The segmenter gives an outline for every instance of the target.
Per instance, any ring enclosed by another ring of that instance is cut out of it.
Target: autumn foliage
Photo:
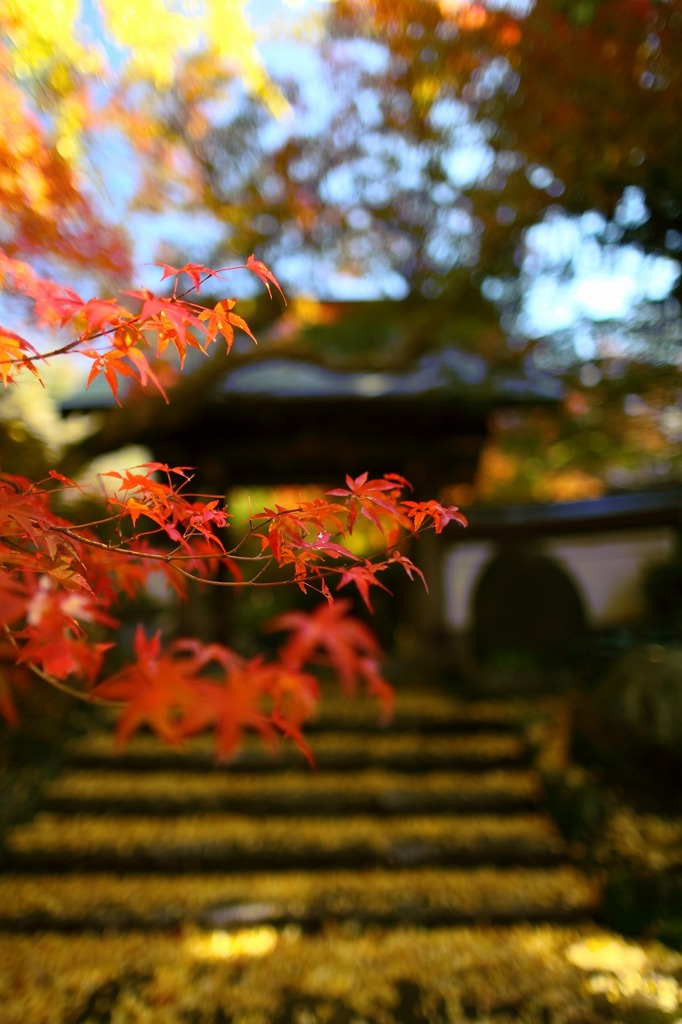
[[[223,495],[196,493],[191,468],[152,462],[122,471],[104,472],[93,487],[100,511],[87,521],[77,520],[68,497],[81,497],[82,485],[55,469],[39,481],[0,469],[0,717],[17,724],[17,690],[43,681],[78,698],[119,707],[118,741],[123,743],[142,726],[172,744],[203,730],[214,731],[218,756],[232,755],[246,729],[256,730],[270,746],[284,735],[308,751],[301,730],[315,709],[318,687],[315,665],[334,672],[349,695],[361,684],[390,712],[391,692],[380,671],[381,649],[369,628],[353,615],[348,593],[354,588],[371,612],[374,589],[388,590],[383,574],[394,565],[413,577],[422,575],[400,545],[429,524],[439,533],[449,521],[465,524],[457,508],[410,500],[408,481],[390,472],[374,480],[363,474],[317,498],[255,512],[238,530]],[[0,200],[4,215],[0,264],[0,290],[14,295],[22,316],[0,328],[0,379],[7,390],[31,376],[41,382],[46,364],[71,356],[89,365],[87,385],[103,379],[118,404],[140,399],[141,389],[155,390],[168,401],[164,359],[173,352],[182,370],[189,349],[204,355],[221,345],[229,356],[236,331],[256,341],[233,296],[205,302],[204,284],[215,293],[232,270],[250,271],[277,301],[284,300],[277,278],[263,262],[251,255],[243,266],[214,269],[191,262],[177,267],[160,262],[161,291],[114,287],[130,277],[131,259],[126,231],[97,199],[89,171],[98,136],[112,131],[140,157],[139,178],[180,182],[173,140],[155,114],[170,90],[194,82],[205,99],[216,99],[235,76],[273,112],[287,104],[264,75],[242,5],[209,0],[186,14],[149,0],[125,6],[105,0],[91,6],[124,64],[108,68],[106,49],[92,44],[78,6],[50,0],[9,0],[0,13]],[[247,659],[222,644],[163,638],[140,624],[126,663],[120,617],[151,586],[182,598],[191,580],[234,589],[289,584],[323,598],[314,611],[281,614],[270,626],[283,640],[274,656]],[[351,536],[361,520],[369,523],[379,540],[375,558],[354,554]],[[115,294],[85,296],[54,276],[73,273],[96,293],[104,280]]]
[[[218,755],[232,755],[245,729],[255,729],[270,746],[283,734],[307,750],[301,729],[315,708],[319,688],[310,668],[318,663],[334,670],[345,693],[353,693],[360,682],[381,701],[385,716],[390,714],[391,692],[379,669],[381,651],[370,629],[351,614],[351,601],[335,598],[336,591],[353,586],[371,611],[373,588],[388,589],[380,576],[391,566],[398,565],[412,578],[423,574],[400,548],[402,540],[430,525],[439,533],[449,522],[466,523],[458,508],[409,500],[410,483],[395,473],[371,480],[366,473],[316,499],[256,512],[234,543],[229,543],[231,514],[222,496],[193,493],[191,468],[152,463],[106,474],[105,513],[94,523],[72,523],[54,510],[65,492],[82,491],[79,484],[54,470],[41,482],[10,474],[0,474],[0,621],[4,634],[0,709],[10,724],[17,721],[12,689],[28,674],[87,700],[121,706],[117,737],[121,743],[143,725],[167,742],[178,742],[199,731],[214,730]],[[162,264],[163,278],[174,281],[168,297],[133,289],[116,298],[82,298],[75,291],[39,277],[26,263],[2,254],[0,263],[5,283],[32,302],[37,323],[69,338],[40,354],[27,339],[7,330],[0,333],[0,372],[7,387],[27,373],[39,376],[44,361],[75,352],[92,361],[88,384],[101,374],[120,405],[124,397],[123,383],[164,390],[149,361],[172,345],[182,366],[188,347],[205,351],[220,340],[229,354],[236,328],[256,340],[230,297],[207,309],[195,301],[207,279],[222,280],[226,272],[192,264],[177,268]],[[117,638],[117,607],[144,592],[153,576],[182,596],[188,579],[233,587],[258,586],[275,571],[278,582],[291,582],[326,599],[313,611],[282,614],[271,627],[287,635],[275,659],[246,659],[224,645],[182,639],[164,646],[160,637],[138,627],[130,663],[108,675],[107,657]],[[359,557],[347,546],[355,526],[363,518],[383,540],[377,558]],[[245,264],[270,290],[280,285],[266,266],[251,256]]]

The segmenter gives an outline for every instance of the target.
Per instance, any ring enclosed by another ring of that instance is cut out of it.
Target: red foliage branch
[[[228,542],[230,513],[220,497],[191,492],[192,469],[149,462],[126,471],[103,474],[115,486],[106,501],[106,514],[93,525],[68,521],[54,511],[55,492],[82,490],[76,482],[55,471],[40,483],[13,474],[0,474],[0,626],[4,632],[5,671],[0,676],[0,714],[13,725],[17,717],[12,695],[13,681],[23,666],[55,686],[88,700],[122,704],[117,738],[122,742],[143,725],[171,743],[208,728],[215,731],[218,756],[231,756],[247,728],[254,729],[272,746],[280,734],[292,739],[308,754],[300,729],[316,708],[317,684],[309,669],[315,663],[333,667],[345,692],[352,693],[361,679],[389,715],[392,694],[379,669],[380,649],[371,631],[350,613],[350,601],[334,599],[333,591],[353,584],[371,612],[371,588],[387,589],[378,574],[397,564],[412,578],[423,574],[396,545],[431,524],[439,533],[448,522],[467,523],[457,508],[403,499],[410,483],[393,473],[371,480],[366,473],[317,499],[291,508],[275,507],[256,514],[231,546]],[[176,269],[163,264],[164,278],[175,278],[170,299],[143,290],[124,293],[137,308],[132,310],[119,299],[82,299],[75,292],[39,278],[25,263],[0,255],[0,274],[33,302],[38,323],[72,331],[71,340],[41,354],[27,341],[0,327],[0,372],[6,385],[14,382],[23,368],[39,376],[40,362],[76,351],[93,359],[89,382],[101,372],[119,403],[119,377],[163,390],[144,353],[153,344],[158,356],[171,343],[183,363],[188,346],[205,351],[221,335],[229,352],[236,327],[255,340],[245,320],[234,312],[235,299],[222,299],[209,311],[185,297],[208,280],[224,274],[195,264]],[[292,612],[273,621],[273,628],[291,632],[275,658],[246,660],[225,646],[184,640],[163,647],[158,634],[149,640],[139,627],[130,664],[106,677],[106,652],[116,644],[116,604],[142,594],[159,572],[180,596],[187,578],[224,586],[256,585],[274,569],[279,582],[291,581],[328,599],[311,613]],[[370,522],[383,538],[382,549],[374,559],[357,557],[348,545],[354,528],[361,517]],[[268,268],[251,256],[246,264],[269,288],[280,286]],[[182,294],[177,287],[182,274],[192,283]]]

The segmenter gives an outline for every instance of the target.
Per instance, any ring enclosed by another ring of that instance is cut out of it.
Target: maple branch
[[[261,562],[265,563],[258,572],[259,576],[273,561],[272,556],[262,554],[250,556],[238,555],[228,552],[212,555],[193,553],[186,554],[164,553],[148,551],[140,551],[125,545],[115,544],[104,542],[91,537],[81,537],[76,531],[81,527],[63,527],[53,526],[51,530],[65,535],[72,539],[89,546],[111,553],[115,553],[148,560],[162,562],[188,578],[200,582],[217,586],[240,586],[251,585],[252,581],[248,580],[234,581],[219,581],[189,573],[176,564],[179,561],[189,561],[209,557],[213,557],[221,559],[227,557],[235,561],[246,562]]]
[[[263,583],[257,582],[259,578],[275,561],[274,556],[253,556],[254,561],[266,557],[266,562],[252,579],[239,581],[226,581],[203,577],[185,570],[171,562],[172,568],[183,576],[192,581],[216,587],[233,587],[246,586],[269,587],[289,586],[293,583],[298,584],[306,584],[313,590],[323,596],[323,590],[313,585],[335,574],[340,575],[346,570],[344,565],[330,565],[320,566],[319,571],[302,577],[294,577],[269,581]],[[394,543],[371,553],[365,560],[380,567],[384,564],[377,561],[383,554],[390,554],[399,550],[401,545],[430,529],[426,526],[421,526]],[[196,556],[183,556],[188,560]],[[384,567],[388,568],[392,563],[388,562]]]
[[[137,551],[126,546],[104,542],[91,537],[81,537],[75,531],[81,528],[80,526],[60,527],[56,526],[51,528],[53,532],[61,533],[79,542],[104,551],[171,563],[171,561],[184,556],[178,556],[147,551]],[[185,558],[196,558],[198,555],[189,555]],[[104,522],[115,521],[115,516],[110,520],[104,520]]]
[[[123,702],[108,700],[72,687],[29,661],[23,663],[34,675],[66,695],[90,704],[109,707],[123,707]],[[11,646],[20,653],[20,648],[15,637],[7,625],[3,625],[3,630]]]
[[[207,557],[226,558],[241,562],[265,562],[269,564],[273,557],[262,553],[255,555],[240,555],[236,553],[249,537],[242,539],[236,547],[213,555],[206,553],[195,553],[181,554],[177,548],[170,552],[157,552],[138,550],[127,545],[101,541],[91,537],[79,535],[78,530],[88,528],[93,525],[105,524],[115,522],[118,517],[112,517],[91,523],[66,526],[51,525],[50,532],[58,533],[91,547],[110,552],[151,560],[161,561],[178,569],[175,563],[182,560],[189,561]],[[193,577],[204,582],[213,582],[208,578]],[[131,543],[140,538],[139,534],[131,538]],[[163,533],[160,529],[149,533]],[[4,542],[10,544],[9,539]],[[24,550],[18,546],[17,550]],[[249,581],[242,581],[242,585]]]
[[[248,586],[261,587],[265,587],[290,585],[294,581],[290,579],[285,579],[262,582],[258,582],[259,578],[275,560],[269,555],[267,560],[263,566],[259,569],[255,576],[248,580],[220,580],[202,576],[190,572],[172,563],[171,567],[182,576],[192,581],[216,587],[229,588],[235,588]]]

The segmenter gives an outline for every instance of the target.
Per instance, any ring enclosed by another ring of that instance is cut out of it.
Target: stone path
[[[400,697],[391,729],[379,728],[374,707],[331,700],[308,736],[319,767],[313,772],[295,747],[275,760],[254,740],[232,766],[215,765],[210,743],[201,737],[178,752],[141,735],[116,754],[107,730],[85,737],[73,747],[66,771],[48,788],[42,812],[10,833],[0,888],[0,1020],[13,1024],[88,1024],[153,1021],[189,1024],[355,1024],[476,1019],[498,999],[498,1014],[521,999],[527,1019],[534,1020],[530,995],[543,973],[537,950],[568,950],[582,939],[601,898],[598,885],[572,864],[557,829],[544,810],[535,748],[543,714],[525,702],[457,702],[432,693]],[[554,986],[568,985],[577,968],[562,954],[566,975],[553,972]],[[555,1020],[546,1005],[537,1002],[538,1020]]]

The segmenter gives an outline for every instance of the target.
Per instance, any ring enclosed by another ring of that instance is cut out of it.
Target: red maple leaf
[[[141,726],[146,725],[167,742],[176,743],[183,737],[182,722],[195,706],[200,696],[197,690],[197,670],[201,668],[195,657],[175,657],[162,651],[159,632],[148,640],[141,626],[137,628],[134,645],[136,661],[97,685],[93,692],[97,696],[108,700],[121,701],[126,705],[119,720],[116,736],[117,743],[121,745]]]
[[[204,310],[199,316],[200,321],[208,321],[208,325],[205,329],[207,337],[207,344],[213,343],[218,334],[222,334],[226,342],[228,354],[230,352],[234,338],[234,328],[236,327],[244,331],[256,344],[257,341],[246,321],[240,316],[232,312],[236,304],[236,299],[226,299],[218,302],[214,308]]]
[[[398,551],[394,551],[391,557],[391,561],[400,565],[412,581],[416,575],[420,578],[427,592],[428,592],[428,585],[425,576],[421,569],[414,564],[412,560]]]
[[[25,583],[17,579],[7,568],[0,566],[0,626],[9,626],[23,618],[27,603],[27,589]]]
[[[263,709],[263,699],[272,675],[272,669],[256,657],[247,662],[235,661],[230,665],[222,682],[202,681],[195,685],[196,700],[188,710],[180,725],[181,735],[185,736],[200,732],[209,727],[215,729],[217,757],[221,759],[231,758],[237,751],[245,729],[252,728],[258,732],[274,751],[277,737],[269,716]]]
[[[311,675],[277,663],[267,663],[259,655],[246,662],[230,649],[218,644],[202,645],[198,640],[186,640],[173,645],[174,653],[191,655],[196,668],[214,667],[210,677],[195,684],[196,701],[188,710],[179,725],[180,734],[185,737],[212,727],[216,732],[218,758],[231,758],[237,751],[245,729],[255,729],[272,749],[276,749],[278,732],[293,740],[312,764],[312,755],[301,734],[300,726],[313,713],[319,696],[317,682]],[[216,680],[216,668],[221,678]]]
[[[276,617],[267,625],[271,631],[292,631],[279,653],[281,663],[298,671],[307,663],[316,663],[330,664],[338,674],[342,686],[346,692],[354,692],[361,669],[360,661],[364,658],[378,658],[381,654],[380,646],[372,631],[360,620],[350,614],[351,602],[344,600],[337,600],[332,603],[326,602],[319,605],[310,613],[291,611]]]
[[[91,349],[82,352],[83,355],[93,360],[92,367],[86,382],[86,389],[99,374],[103,375],[109,386],[116,402],[120,408],[122,404],[119,397],[118,388],[119,384],[117,374],[121,376],[139,380],[138,376],[132,366],[124,362],[127,354],[116,348],[103,354]]]
[[[91,339],[115,327],[128,323],[132,318],[132,314],[113,299],[106,299],[93,298],[84,303],[77,313],[86,320],[87,327],[80,336],[82,340]]]
[[[457,506],[443,506],[435,500],[421,502],[405,501],[402,504],[413,523],[416,531],[428,517],[432,519],[436,533],[441,533],[444,527],[450,522],[456,522],[465,527],[467,526],[467,520]]]
[[[377,577],[377,573],[387,568],[385,563],[376,565],[366,560],[362,565],[350,566],[343,570],[337,589],[340,589],[350,583],[355,585],[369,611],[373,613],[373,608],[371,603],[370,590],[372,586],[376,586],[390,594],[391,592]]]
[[[220,278],[221,272],[213,270],[199,264],[186,264],[179,268],[175,268],[165,263],[160,262],[155,264],[163,269],[161,281],[173,276],[178,277],[185,272],[192,280],[194,289],[199,293],[201,284],[207,279],[211,277]]]
[[[277,288],[283,299],[286,305],[286,299],[282,289],[278,281],[274,275],[264,263],[256,259],[253,253],[248,258],[246,267],[258,276],[260,280],[264,283],[270,297],[272,297],[271,284]]]
[[[351,499],[349,503],[350,514],[349,525],[349,533],[352,532],[354,523],[359,513],[369,519],[382,533],[386,533],[384,517],[394,526],[405,526],[407,521],[397,502],[402,484],[397,484],[404,479],[395,474],[375,479],[368,479],[368,473],[366,472],[355,478],[346,475],[346,488],[333,489],[327,493],[334,496],[341,496]]]
[[[117,621],[107,614],[96,595],[78,590],[64,590],[55,585],[54,578],[46,574],[41,577],[26,607],[26,626],[18,635],[25,641],[17,661],[36,665],[51,676],[61,679],[71,675],[84,678],[91,684],[101,669],[103,654],[112,644],[94,643],[87,637],[82,623],[97,623],[111,628],[117,626]]]
[[[48,472],[50,477],[62,483],[65,487],[78,490],[80,493],[85,494],[85,492],[81,486],[77,482],[53,469]]]

